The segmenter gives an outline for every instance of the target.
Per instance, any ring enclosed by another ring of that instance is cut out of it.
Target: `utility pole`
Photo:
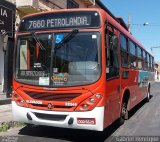
[[[129,14],[128,19],[128,30],[130,34],[131,32],[131,19]]]

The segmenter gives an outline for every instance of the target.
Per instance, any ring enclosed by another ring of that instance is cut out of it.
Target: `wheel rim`
[[[148,99],[150,99],[150,93],[148,91]]]
[[[147,95],[148,99],[150,99],[150,89],[149,87]]]
[[[127,108],[125,103],[123,103],[122,110],[122,118],[124,118],[126,114]]]

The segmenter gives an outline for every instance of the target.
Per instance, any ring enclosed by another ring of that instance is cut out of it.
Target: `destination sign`
[[[28,21],[27,28],[28,30],[33,29],[48,28],[63,27],[78,26],[86,26],[90,25],[90,17],[84,16],[82,17],[73,17],[65,18],[49,19],[35,20],[31,21],[33,20]]]
[[[79,12],[75,11],[77,12],[55,13],[47,13],[34,16],[30,17],[28,17],[22,20],[20,26],[19,31],[29,31],[36,30],[53,29],[72,28],[92,27],[99,27],[100,25],[100,21],[99,14],[96,12],[92,11],[83,11]]]

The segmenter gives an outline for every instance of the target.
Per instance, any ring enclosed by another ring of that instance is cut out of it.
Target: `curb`
[[[11,98],[5,98],[7,99],[0,100],[0,105],[12,104],[11,103]]]
[[[7,98],[5,93],[1,93],[0,91],[0,105],[12,104],[11,103],[11,99],[12,101],[11,97],[9,98]]]

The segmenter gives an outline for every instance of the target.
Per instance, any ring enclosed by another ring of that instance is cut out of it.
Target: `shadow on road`
[[[145,99],[141,102],[131,110],[129,114],[129,118],[133,116],[136,112],[146,104],[146,100]],[[153,95],[150,95],[150,102],[153,97]]]
[[[104,132],[89,131],[83,130],[65,129],[46,126],[40,126],[28,125],[20,130],[19,135],[30,136],[37,137],[41,137],[45,139],[46,138],[62,140],[78,142],[90,142],[88,141],[97,142],[104,142],[113,132],[117,130],[119,126],[118,125],[116,121],[115,123],[110,126],[104,130]]]
[[[83,130],[65,129],[46,126],[42,126],[28,125],[20,130],[19,133],[19,135],[30,136],[41,138],[42,140],[46,138],[53,139],[57,141],[58,140],[62,140],[78,142],[90,142],[88,141],[97,142],[102,142],[110,140],[112,141],[112,139],[110,136],[120,127],[118,124],[118,122],[114,122],[112,125],[107,128],[102,132],[89,131]],[[130,113],[130,117],[132,117],[139,109],[145,105],[146,101],[144,100],[133,109],[132,110]],[[151,97],[152,99],[152,96]]]

